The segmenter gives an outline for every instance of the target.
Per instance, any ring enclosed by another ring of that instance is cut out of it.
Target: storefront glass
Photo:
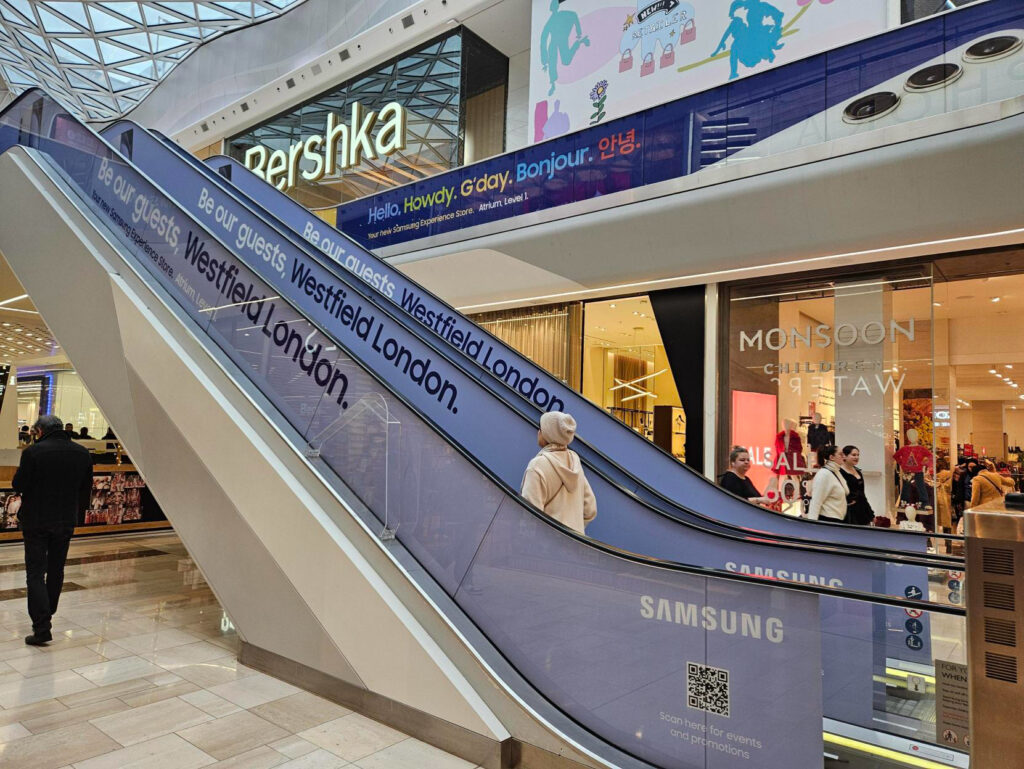
[[[459,29],[424,45],[351,80],[310,101],[227,140],[226,153],[245,163],[246,150],[258,146],[287,153],[292,145],[313,136],[324,136],[329,114],[336,116],[341,123],[348,122],[353,104],[358,102],[365,112],[379,112],[387,103],[396,102],[406,109],[407,119],[403,149],[371,159],[364,155],[360,163],[345,168],[342,163],[313,182],[298,174],[289,194],[309,209],[322,209],[426,177],[498,153],[504,150],[504,122],[508,59],[465,29]],[[300,172],[316,168],[316,160],[304,156],[299,162]]]
[[[979,0],[901,0],[902,22],[906,23],[971,4]]]
[[[109,424],[85,386],[77,372],[69,370],[40,370],[24,369],[17,374],[18,414],[19,425],[32,425],[41,414],[55,414],[64,421],[72,423],[77,431],[82,427],[88,427],[90,435],[98,439],[107,431]]]
[[[727,444],[748,447],[754,466],[749,476],[759,490],[774,497],[777,509],[794,515],[803,512],[807,483],[819,464],[814,451],[824,444],[859,447],[866,495],[876,515],[897,519],[897,509],[916,504],[923,516],[931,513],[932,502],[926,481],[933,473],[936,454],[949,454],[949,426],[935,427],[934,403],[949,396],[935,387],[932,280],[929,268],[916,268],[891,274],[774,286],[760,285],[733,289],[728,301],[728,374],[723,404],[729,409]],[[719,471],[725,471],[724,458],[719,459]]]
[[[470,316],[478,325],[574,389],[579,390],[580,370],[580,350],[582,307],[581,303],[567,303],[536,308],[530,307]]]
[[[686,429],[686,421],[659,327],[648,295],[588,303],[585,307],[584,326],[582,394],[634,429],[683,460]]]
[[[1024,336],[1016,320],[1024,310],[1024,252],[1018,248],[953,256],[880,274],[851,274],[840,279],[734,286],[726,292],[727,364],[722,382],[718,472],[724,472],[729,445],[747,446],[754,464],[750,476],[758,490],[774,492],[775,508],[793,515],[804,511],[817,464],[813,449],[823,440],[859,447],[866,494],[878,524],[902,525],[909,516],[927,528],[954,529],[961,511],[974,505],[1004,506],[1004,493],[1021,488],[1021,462],[1024,457]],[[982,473],[990,461],[994,485]]]
[[[630,427],[684,461],[685,457],[686,417],[649,295],[608,300],[522,308],[470,316],[480,326],[541,366]]]

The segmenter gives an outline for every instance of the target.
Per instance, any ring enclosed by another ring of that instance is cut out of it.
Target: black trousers
[[[51,618],[56,611],[64,582],[64,569],[73,527],[62,525],[51,525],[23,530],[27,588],[28,610],[33,626],[33,633],[44,634],[51,631]]]

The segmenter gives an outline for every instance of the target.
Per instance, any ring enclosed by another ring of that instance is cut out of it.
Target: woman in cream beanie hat
[[[538,444],[542,450],[528,463],[522,485],[522,496],[545,513],[583,535],[585,525],[597,516],[596,499],[583,471],[581,461],[576,453],[567,448],[575,437],[576,421],[571,415],[560,412],[547,412],[541,416],[538,434]]]

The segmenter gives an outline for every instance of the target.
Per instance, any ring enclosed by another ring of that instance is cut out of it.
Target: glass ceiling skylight
[[[91,3],[65,0],[0,0],[0,74],[14,94],[38,85],[86,120],[107,121],[121,117],[141,101],[174,66],[200,45],[218,35],[280,14],[304,0],[255,0],[243,2],[142,2],[135,0],[111,0]]]

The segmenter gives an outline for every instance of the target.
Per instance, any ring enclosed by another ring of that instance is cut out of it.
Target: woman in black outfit
[[[750,468],[751,462],[747,449],[741,446],[734,446],[730,452],[729,461],[730,468],[719,478],[719,486],[755,504],[768,503],[768,499],[763,497],[746,475]]]
[[[857,525],[870,525],[875,515],[866,497],[863,476],[857,467],[860,455],[858,447],[852,445],[848,445],[842,448],[842,462],[840,468],[840,472],[847,483],[849,491],[847,498],[847,515],[844,522]]]

